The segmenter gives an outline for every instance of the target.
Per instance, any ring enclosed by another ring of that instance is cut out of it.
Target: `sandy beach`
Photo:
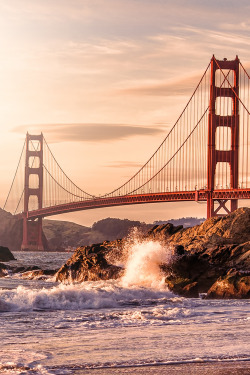
[[[75,375],[116,375],[121,374],[128,375],[126,374],[141,375],[193,375],[250,375],[250,362],[248,361],[245,362],[241,361],[236,361],[232,362],[226,362],[187,364],[171,365],[143,367],[117,368],[83,370],[76,370]]]

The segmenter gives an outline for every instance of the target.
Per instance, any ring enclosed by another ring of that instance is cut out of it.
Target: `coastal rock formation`
[[[22,273],[21,275],[23,279],[32,280],[45,280],[49,277],[50,277],[54,276],[57,271],[55,270],[48,270],[36,269],[34,270],[28,270]]]
[[[79,247],[73,255],[61,269],[57,272],[56,277],[56,281],[67,282],[77,282],[103,280],[114,279],[118,278],[121,274],[122,268],[113,264],[110,264],[107,260],[108,255],[110,257],[113,248],[113,244],[107,241],[102,244],[96,244],[89,246]],[[116,250],[119,246],[119,241],[114,241],[116,245]]]
[[[250,262],[250,208],[241,208],[224,217],[213,217],[201,224],[191,228],[176,227],[170,223],[155,226],[142,236],[142,240],[151,240],[158,241],[170,248],[173,254],[171,262],[167,264],[161,264],[160,268],[166,275],[165,280],[170,290],[179,295],[187,297],[197,297],[202,293],[207,294],[207,298],[250,298],[250,288],[249,284]],[[56,280],[64,282],[80,282],[88,280],[95,280],[117,278],[123,274],[122,268],[116,265],[116,260],[120,260],[124,255],[124,248],[127,243],[126,239],[110,242],[106,241],[102,243],[78,248],[74,254],[56,275]]]
[[[0,278],[8,276],[8,275],[19,274],[21,278],[30,280],[34,279],[39,280],[44,280],[50,277],[54,276],[57,271],[58,270],[43,270],[41,269],[37,266],[14,266],[7,264],[0,263]]]
[[[15,260],[14,256],[13,255],[7,247],[0,246],[0,261],[5,262],[7,262],[11,260]]]
[[[214,217],[207,220],[202,224],[192,228],[180,229],[169,238],[169,243],[175,246],[182,246],[184,251],[183,255],[177,258],[170,268],[166,269],[167,276],[166,282],[171,290],[180,295],[188,297],[198,297],[200,293],[207,293],[213,285],[212,291],[208,293],[208,298],[232,298],[234,294],[236,298],[240,298],[240,289],[235,285],[235,289],[231,288],[231,294],[219,290],[220,282],[225,279],[224,285],[234,280],[225,276],[230,269],[234,268],[236,272],[250,270],[250,208],[241,208],[224,217]],[[243,277],[242,282],[246,282],[241,298],[249,298],[249,283]],[[236,278],[238,280],[239,274]]]
[[[250,208],[239,208],[239,209],[228,215],[221,217],[212,217],[200,225],[191,228],[187,228],[179,230],[171,237],[171,241],[184,246],[186,250],[200,250],[202,246],[204,248],[210,248],[214,246],[236,244],[241,244],[250,241]]]
[[[7,266],[4,264],[0,263],[0,277],[5,277],[8,273]]]
[[[250,298],[250,271],[237,271],[234,269],[230,269],[225,277],[219,277],[209,290],[206,296],[207,299],[220,298],[238,298],[243,299]]]

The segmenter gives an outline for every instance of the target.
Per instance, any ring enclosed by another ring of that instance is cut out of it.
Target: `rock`
[[[245,299],[250,298],[250,271],[239,271],[232,269],[228,271],[227,275],[223,277],[223,276],[218,279],[211,287],[208,291],[206,298],[208,299],[229,298],[236,298]]]
[[[13,255],[7,247],[0,246],[0,261],[7,262],[11,260],[15,260],[14,256]]]
[[[5,264],[1,263],[0,264],[0,277],[5,277],[8,273],[8,268]]]
[[[26,271],[22,273],[22,278],[30,280],[36,279],[37,280],[45,280],[49,277],[47,276],[54,276],[57,271],[58,270],[49,270],[35,269],[37,270]]]
[[[241,295],[247,298],[247,281],[244,279],[246,275],[242,276],[242,287],[240,282],[230,285],[230,292],[219,292],[219,288],[221,281],[232,267],[237,271],[242,271],[246,272],[250,270],[250,208],[241,208],[224,217],[217,217],[209,219],[199,226],[179,230],[171,236],[168,237],[168,242],[174,247],[176,256],[171,265],[163,265],[163,269],[166,273],[166,282],[170,290],[182,296],[196,297],[201,293],[207,293],[210,289],[209,298],[218,294],[221,298],[232,298],[233,294],[237,299]],[[226,280],[227,284],[232,279]],[[153,229],[156,233],[157,228]]]
[[[182,292],[182,296],[196,298],[200,297],[199,296],[199,286],[197,281],[195,282],[190,283],[183,287]]]
[[[41,269],[37,266],[19,266],[19,267],[8,265],[1,263],[0,264],[0,277],[4,277],[8,275],[11,275],[19,273],[19,275],[20,273],[22,278],[31,280],[34,279],[40,280],[47,279],[48,276],[54,276],[57,271],[58,270],[43,270]]]
[[[250,269],[250,208],[241,208],[224,217],[214,217],[207,220],[203,223],[192,228],[175,227],[172,223],[155,226],[142,236],[143,241],[148,239],[158,241],[172,250],[172,259],[170,263],[159,265],[166,276],[165,280],[170,290],[179,295],[187,297],[199,297],[199,294],[208,293],[208,298],[249,298],[249,277],[248,273]],[[130,244],[126,239],[110,242],[106,241],[102,243],[78,248],[71,258],[56,274],[56,280],[66,282],[81,282],[89,280],[106,280],[111,278],[115,279],[122,276],[123,269],[117,266],[115,261],[126,259],[124,248]],[[233,268],[235,273],[227,273]],[[221,285],[225,285],[223,291]]]
[[[209,248],[215,246],[230,244],[238,245],[250,241],[250,208],[239,208],[239,209],[223,217],[213,217],[207,220],[203,223],[194,227],[181,229],[171,236],[170,241],[176,244],[184,246],[185,250],[191,250],[205,248]]]
[[[159,239],[163,237],[166,239],[176,233],[182,229],[183,229],[183,226],[181,225],[175,227],[172,223],[166,223],[168,224],[156,225],[148,231],[147,236],[147,237],[151,237]]]
[[[206,293],[211,286],[217,279],[221,274],[221,268],[218,266],[214,266],[206,259],[205,259],[198,253],[190,254],[192,253],[188,253],[178,257],[168,266],[163,267],[167,275],[166,278],[166,282],[170,290],[179,295],[187,297],[198,297],[200,293]]]
[[[33,265],[35,266],[9,266],[9,270],[14,274],[19,273],[29,272],[28,271],[40,270],[40,267]]]
[[[10,310],[10,305],[4,301],[0,299],[0,312],[6,312]]]
[[[111,264],[107,262],[106,256],[112,249],[111,243],[105,242],[102,244],[96,244],[89,246],[79,247],[73,255],[61,269],[57,272],[56,277],[56,281],[66,282],[75,282],[92,281],[114,279],[118,278],[121,274],[123,268]]]
[[[190,280],[189,279],[172,277],[167,277],[165,281],[169,289],[170,290],[176,294],[185,297],[199,298],[199,287],[198,282],[190,282]]]
[[[175,245],[174,250],[174,252],[175,254],[181,256],[179,255],[183,255],[185,254],[185,250],[183,246],[181,245]]]

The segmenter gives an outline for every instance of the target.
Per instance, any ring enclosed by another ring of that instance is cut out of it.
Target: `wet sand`
[[[75,375],[118,375],[122,374],[135,375],[198,375],[250,375],[250,362],[248,361],[244,362],[240,361],[238,362],[221,362],[189,364],[169,365],[133,367],[125,368],[112,368],[102,369],[80,370],[76,370]]]

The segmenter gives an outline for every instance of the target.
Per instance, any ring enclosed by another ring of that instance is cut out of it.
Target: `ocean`
[[[243,375],[250,374],[250,300],[208,300],[201,298],[183,298],[175,295],[166,288],[159,266],[165,255],[159,243],[145,243],[137,246],[126,265],[126,272],[123,279],[69,284],[59,284],[51,277],[44,280],[24,280],[20,274],[10,275],[0,280],[0,374],[16,374],[103,375],[112,374],[200,374],[204,375],[233,374]],[[44,269],[57,269],[70,257],[70,253],[47,253],[13,252],[17,260],[8,263],[14,265],[36,265]]]

